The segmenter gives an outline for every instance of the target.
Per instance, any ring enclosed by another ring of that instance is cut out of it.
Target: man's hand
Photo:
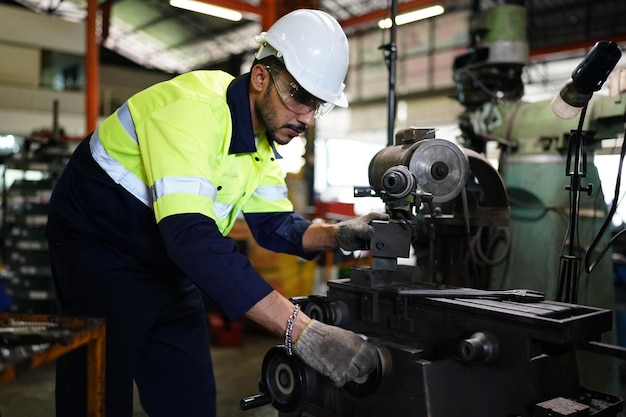
[[[300,335],[293,347],[294,352],[308,365],[315,370],[331,379],[337,387],[341,387],[347,382],[370,374],[376,367],[380,360],[377,348],[354,333],[339,327],[327,325],[313,319]]]
[[[341,222],[336,225],[336,230],[335,235],[341,249],[349,251],[363,249],[367,249],[374,230],[370,223],[373,220],[389,220],[389,214],[372,212],[365,215],[349,220]]]

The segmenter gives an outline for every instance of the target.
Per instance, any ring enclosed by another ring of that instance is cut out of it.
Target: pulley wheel
[[[262,367],[262,381],[265,389],[272,399],[272,404],[278,411],[285,412],[291,412],[297,409],[304,400],[306,392],[306,371],[305,366],[297,357],[288,355],[283,346],[276,346],[268,351],[265,356]]]
[[[304,297],[297,297],[296,302],[302,305],[302,310],[307,316],[311,318],[327,324],[333,324],[334,318],[334,313],[326,297],[321,296],[311,295]]]
[[[445,139],[424,140],[412,155],[409,164],[410,171],[414,174],[417,181],[417,189],[432,194],[434,203],[446,203],[457,197],[465,186],[469,173],[469,163],[467,157],[457,145]]]

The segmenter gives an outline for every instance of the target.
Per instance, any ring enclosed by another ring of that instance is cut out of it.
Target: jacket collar
[[[230,84],[227,90],[226,95],[227,103],[231,112],[232,124],[232,133],[229,151],[231,154],[256,152],[255,136],[252,125],[252,119],[250,111],[249,92],[250,73],[246,73],[234,79]],[[282,158],[275,148],[274,142],[267,138],[276,158]]]

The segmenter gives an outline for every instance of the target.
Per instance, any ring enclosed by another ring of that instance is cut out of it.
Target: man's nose
[[[312,110],[308,112],[303,114],[299,114],[297,118],[298,122],[299,122],[307,126],[311,126],[314,124],[315,118],[315,110]]]

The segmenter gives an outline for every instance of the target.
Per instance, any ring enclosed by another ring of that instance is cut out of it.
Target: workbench
[[[87,417],[104,417],[105,367],[105,321],[100,319],[80,318],[32,314],[19,314],[5,313],[0,315],[0,384],[6,383],[17,377],[22,373],[52,361],[69,352],[83,346],[87,347]]]

